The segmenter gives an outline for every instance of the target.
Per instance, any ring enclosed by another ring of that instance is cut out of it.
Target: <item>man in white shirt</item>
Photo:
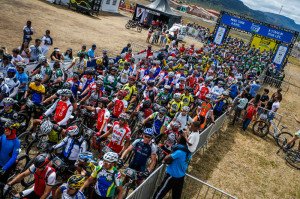
[[[42,47],[41,45],[42,50],[42,54],[46,56],[49,50],[50,46],[54,45],[53,44],[53,40],[51,36],[50,35],[50,30],[46,30],[45,34],[42,38],[41,41],[42,39]]]
[[[177,112],[174,117],[172,121],[172,122],[176,121],[180,123],[181,126],[180,127],[179,131],[182,130],[184,130],[188,128],[188,125],[192,123],[193,121],[193,119],[188,115],[189,111],[190,110],[188,106],[183,106],[181,112]],[[168,127],[169,130],[171,128],[169,124]]]
[[[197,152],[196,151],[199,141],[200,137],[199,129],[200,131],[200,122],[198,121],[194,121],[189,128],[185,131],[184,136],[186,139],[188,148],[191,153]]]

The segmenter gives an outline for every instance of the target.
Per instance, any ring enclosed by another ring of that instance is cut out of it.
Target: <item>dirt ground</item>
[[[194,157],[189,170],[191,174],[207,182],[240,198],[300,198],[300,173],[286,165],[282,154],[276,155],[277,148],[273,140],[270,138],[263,140],[253,135],[250,131],[246,133],[242,133],[239,129],[228,128],[228,130],[222,134],[212,142],[204,154],[198,153]],[[32,20],[35,32],[33,39],[41,37],[47,28],[51,30],[51,34],[54,39],[54,47],[58,47],[63,51],[70,47],[75,51],[79,50],[82,44],[86,44],[90,46],[95,42],[98,47],[97,51],[99,55],[102,49],[108,49],[110,55],[117,55],[127,43],[131,42],[135,52],[146,47],[145,41],[147,32],[138,33],[134,30],[127,30],[123,27],[131,15],[123,12],[120,14],[101,14],[97,17],[91,17],[80,14],[59,6],[55,6],[38,0],[2,0],[0,10],[2,17],[0,21],[0,46],[6,46],[10,52],[15,47],[20,46],[22,39],[22,29],[27,20]],[[299,126],[292,117],[296,113],[300,118],[300,105],[299,101],[300,91],[298,87],[290,87],[289,91],[285,94],[279,112],[284,115],[283,122],[293,133]],[[299,86],[300,78],[300,65],[289,64],[286,69],[287,76],[291,74],[291,82]],[[196,43],[196,47],[202,45],[196,42],[191,39],[187,39],[187,44]],[[188,190],[198,185],[194,184]]]

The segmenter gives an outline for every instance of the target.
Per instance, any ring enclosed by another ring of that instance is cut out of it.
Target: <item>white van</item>
[[[183,41],[184,38],[187,34],[187,26],[185,26],[181,24],[173,24],[173,26],[168,30],[170,35],[174,36],[174,32],[177,30],[179,30],[178,32],[177,39],[181,41]]]

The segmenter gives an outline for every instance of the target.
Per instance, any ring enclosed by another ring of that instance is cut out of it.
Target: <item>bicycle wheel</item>
[[[15,177],[15,176],[24,171],[25,171],[25,167],[28,163],[30,159],[27,155],[23,155],[19,157],[18,157],[16,162],[16,166],[12,173],[12,175],[8,178],[8,182],[9,181]]]
[[[128,164],[131,162],[134,155],[134,153],[135,152],[131,151],[130,152],[124,160],[124,164],[128,162]]]
[[[277,145],[281,148],[283,148],[283,146],[289,142],[293,137],[293,135],[291,133],[287,132],[281,132],[283,133],[279,133],[278,136],[275,137]],[[295,143],[294,141],[291,145],[290,143],[290,148],[293,148],[295,144]]]
[[[23,187],[26,188],[27,188],[34,184],[34,174],[29,174],[31,175],[27,176],[20,182]],[[24,170],[28,169],[33,163],[33,162],[35,158],[32,158],[27,164],[24,168]]]
[[[297,169],[300,169],[300,155],[299,151],[293,150],[291,150],[287,152],[285,158],[288,164],[292,166]]]
[[[263,121],[256,121],[253,125],[252,129],[254,134],[258,136],[263,138],[264,137],[268,135],[269,130],[269,126],[267,122]]]
[[[29,143],[31,143],[34,138],[31,133],[32,132],[26,131],[22,133],[18,136],[19,141],[20,139],[21,147],[20,145],[21,149],[26,149],[28,147]]]
[[[131,28],[131,24],[127,23],[125,26],[126,29],[130,29]]]

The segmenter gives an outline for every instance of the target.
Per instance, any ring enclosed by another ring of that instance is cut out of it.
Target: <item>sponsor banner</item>
[[[222,42],[224,38],[226,32],[226,28],[225,28],[221,26],[219,26],[216,32],[215,38],[214,39],[214,43],[216,43],[218,45],[222,44]]]
[[[273,51],[275,50],[277,45],[275,41],[273,39],[269,39],[264,37],[262,37],[258,35],[254,35],[251,43],[251,46],[257,48],[255,49],[259,49],[262,53],[262,51]]]
[[[288,51],[288,47],[286,46],[280,45],[277,50],[275,55],[273,59],[273,63],[276,64],[277,67],[275,68],[280,69],[282,65],[283,64]]]

